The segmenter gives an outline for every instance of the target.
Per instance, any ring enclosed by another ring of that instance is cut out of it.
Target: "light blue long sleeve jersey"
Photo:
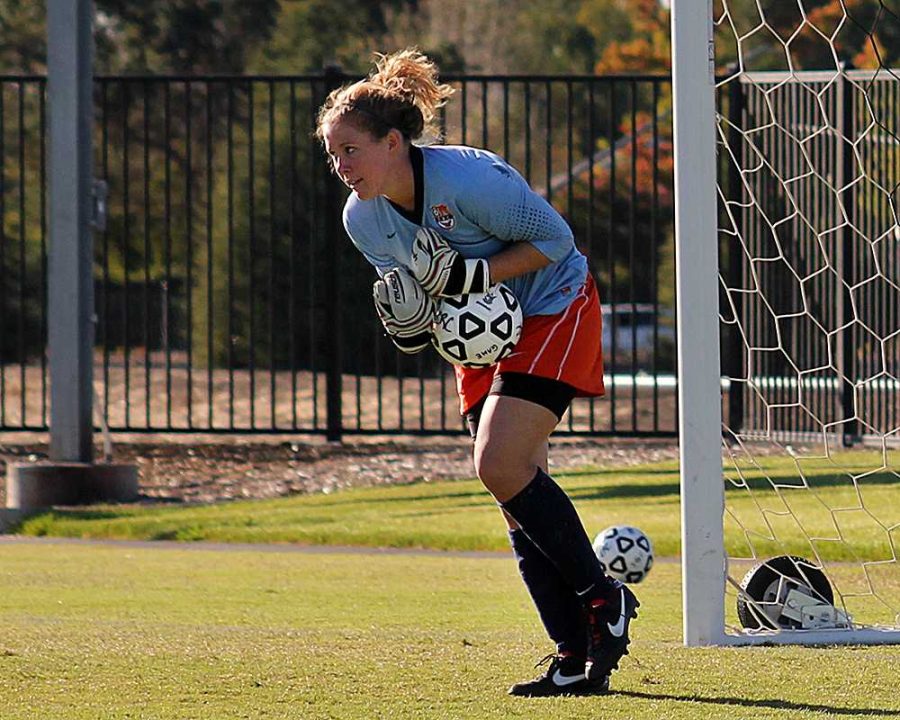
[[[410,149],[416,184],[416,208],[413,213],[405,212],[382,196],[366,201],[351,193],[343,212],[344,226],[354,244],[381,275],[398,266],[411,267],[410,256],[414,236],[420,226],[432,228],[441,234],[453,248],[466,258],[488,258],[514,242],[528,242],[553,262],[545,268],[504,281],[521,302],[524,316],[557,314],[571,303],[586,278],[588,260],[575,246],[571,229],[549,203],[533,191],[521,175],[500,157],[488,151],[462,146],[428,146]]]

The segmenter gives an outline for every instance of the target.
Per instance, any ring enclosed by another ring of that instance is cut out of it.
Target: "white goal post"
[[[830,35],[817,29],[803,0],[783,0],[798,5],[796,34],[779,34],[761,4],[706,0],[671,0],[679,418],[682,519],[683,628],[685,645],[900,643],[900,379],[900,224],[896,202],[900,185],[900,134],[893,116],[883,116],[872,82],[886,78],[892,85],[891,106],[900,115],[900,74],[880,67],[857,76],[847,70],[835,51],[833,65],[806,75],[795,63],[795,39],[805,33],[821,44],[832,43],[842,25]],[[763,97],[758,114],[723,117],[717,103],[730,81]],[[764,42],[784,51],[778,74],[757,73],[752,61],[766,50]],[[728,31],[738,57],[729,70],[715,61],[715,38]],[[840,121],[843,92],[860,96],[844,118],[856,113],[862,120],[854,135]],[[745,404],[761,407],[756,424],[733,420]],[[751,15],[756,8],[758,25],[738,26],[738,14]],[[763,136],[771,127],[786,149],[773,148]],[[801,110],[800,97],[810,97],[812,111]],[[731,174],[731,186],[723,188],[723,169]],[[834,313],[819,306],[828,300],[838,308]],[[781,92],[788,92],[790,101],[778,106]],[[872,214],[871,222],[856,217],[860,212]],[[773,376],[770,359],[783,369]],[[763,241],[751,235],[761,225]],[[874,406],[865,398],[878,393]]]
[[[673,111],[675,212],[679,427],[681,478],[684,636],[686,645],[718,644],[724,640],[725,562],[723,531],[724,486],[722,480],[719,334],[718,329],[718,265],[716,213],[715,112],[711,0],[674,0],[671,5],[672,21]]]

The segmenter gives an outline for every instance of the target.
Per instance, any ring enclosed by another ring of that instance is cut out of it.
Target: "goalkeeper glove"
[[[432,335],[431,329],[436,309],[436,303],[429,295],[425,293],[417,281],[404,268],[397,268],[385,274],[383,278],[376,280],[373,286],[373,297],[376,311],[387,333],[401,351],[412,354],[424,350],[430,343]]]
[[[482,258],[467,259],[450,247],[441,235],[435,231],[427,228],[420,228],[416,233],[413,243],[411,255],[412,271],[424,290],[430,295],[436,297],[454,297],[465,294],[486,292],[490,285],[490,277],[488,261]]]

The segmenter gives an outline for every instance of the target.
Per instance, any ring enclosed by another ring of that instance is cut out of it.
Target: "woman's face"
[[[334,169],[340,179],[363,200],[369,200],[380,195],[388,195],[394,180],[395,166],[398,155],[396,151],[399,140],[399,132],[393,130],[383,138],[377,139],[367,131],[358,129],[352,121],[338,120],[325,126],[323,132],[325,148]]]

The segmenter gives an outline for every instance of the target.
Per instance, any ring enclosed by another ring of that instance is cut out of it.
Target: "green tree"
[[[416,13],[419,4],[418,0],[284,0],[280,5],[280,13],[270,42],[257,47],[250,67],[254,72],[300,74],[321,71],[324,66],[337,64],[349,73],[361,73],[368,70],[373,52],[392,49],[380,46],[379,42],[402,17]]]
[[[574,3],[569,0],[527,0],[513,17],[513,25],[508,33],[509,63],[514,72],[551,73],[591,73],[596,58],[597,40],[581,20],[577,7],[584,3]]]
[[[248,56],[271,37],[279,12],[279,0],[213,0],[201,3],[190,0],[150,0],[138,3],[125,0],[95,0],[95,71],[99,73],[162,73],[166,72],[205,73],[240,73],[245,70]],[[14,0],[1,0],[0,5],[0,60],[4,72],[46,72],[46,6],[44,2],[18,2]]]
[[[108,72],[140,72],[239,73],[244,71],[248,56],[257,45],[269,39],[275,27],[279,5],[278,0],[216,0],[200,3],[190,0],[158,0],[136,3],[125,0],[97,0],[96,40],[97,44],[97,69]]]
[[[836,60],[852,63],[856,67],[892,67],[900,58],[900,1],[892,0],[804,0],[801,4],[775,0],[715,0],[717,65],[722,68],[738,59],[738,45],[737,38],[741,37],[740,55],[747,70],[810,70],[834,68]]]
[[[42,71],[46,64],[45,13],[43,2],[18,2],[14,0],[0,0],[0,73],[28,73]]]
[[[577,16],[594,38],[599,55],[593,70],[599,74],[629,72],[666,72],[669,66],[669,12],[658,0],[585,0]]]

